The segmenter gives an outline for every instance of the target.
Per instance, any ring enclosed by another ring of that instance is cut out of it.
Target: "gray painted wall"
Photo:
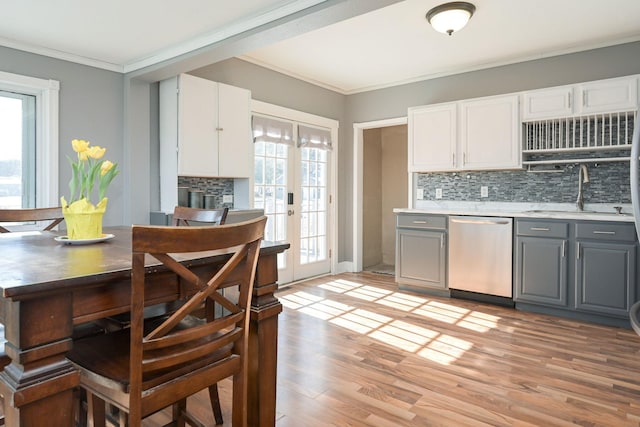
[[[0,47],[0,71],[46,79],[52,79],[60,82],[59,103],[59,192],[68,197],[68,183],[71,177],[71,170],[67,156],[74,158],[75,154],[71,147],[71,139],[86,139],[93,143],[107,148],[106,158],[118,163],[122,171],[124,158],[123,117],[124,92],[123,90],[124,78],[122,74],[103,70],[4,47]],[[103,221],[107,225],[118,225],[123,223],[124,203],[123,186],[123,177],[118,175],[113,182],[107,195],[110,201]]]

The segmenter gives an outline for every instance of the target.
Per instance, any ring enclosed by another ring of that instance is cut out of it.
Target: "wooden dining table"
[[[0,320],[5,326],[5,351],[13,361],[0,374],[0,391],[4,399],[7,426],[72,426],[74,422],[74,394],[79,384],[79,373],[64,356],[73,347],[73,330],[98,320],[129,311],[131,270],[131,227],[107,227],[103,231],[109,240],[86,245],[66,244],[55,239],[63,233],[42,231],[0,234]],[[251,321],[248,354],[249,360],[249,378],[248,425],[253,426],[275,426],[278,315],[283,307],[274,295],[278,285],[277,255],[289,248],[289,243],[263,241],[258,262],[251,306]],[[175,301],[189,292],[175,275],[160,268],[157,261],[149,257],[147,264],[149,286],[146,291],[146,305],[153,305]],[[194,271],[215,271],[229,255],[217,251],[178,255],[181,262]]]

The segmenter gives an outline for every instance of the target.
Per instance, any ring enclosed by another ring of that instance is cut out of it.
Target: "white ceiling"
[[[380,9],[243,54],[241,58],[346,94],[353,93],[482,68],[640,40],[640,0],[470,0],[476,5],[476,12],[466,28],[450,36],[435,32],[426,22],[425,13],[445,0],[405,0]],[[11,47],[123,72],[133,71],[162,61],[324,2],[320,0],[145,0],[112,0],[99,4],[82,0],[67,0],[56,2],[37,0],[4,1],[0,18],[0,45]]]

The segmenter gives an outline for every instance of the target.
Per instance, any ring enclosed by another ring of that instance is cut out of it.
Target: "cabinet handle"
[[[220,127],[216,127],[216,131],[223,131],[224,129]]]
[[[580,242],[577,242],[576,245],[576,259],[580,259]]]
[[[587,100],[588,92],[585,90],[582,91],[583,99],[583,107],[586,107],[587,105]]]
[[[562,242],[562,246],[561,250],[562,254],[561,253],[562,258],[565,258],[566,256],[566,242],[564,239]]]
[[[455,166],[455,153],[452,153],[452,166]]]
[[[571,93],[569,93],[568,96],[568,108],[571,109],[571,105],[572,99]]]
[[[463,155],[462,165],[464,166],[466,163],[466,152],[464,152]]]
[[[550,229],[545,227],[531,227],[530,230],[533,231],[550,231]]]
[[[414,220],[413,223],[416,224],[427,224],[427,221],[423,220]]]
[[[597,230],[593,231],[593,234],[606,235],[614,235],[617,233],[614,231],[600,231]]]
[[[444,236],[442,233],[440,237],[441,248],[444,248]]]

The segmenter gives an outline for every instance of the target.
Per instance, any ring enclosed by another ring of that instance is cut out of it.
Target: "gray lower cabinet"
[[[567,307],[568,260],[566,253],[567,239],[527,237],[517,237],[518,253],[516,272],[517,276],[515,294],[516,301],[527,301]]]
[[[426,289],[443,290],[447,289],[446,272],[446,234],[447,220],[446,216],[438,215],[408,214],[397,214],[396,241],[396,282],[401,285]]]
[[[588,320],[609,319],[627,319],[630,308],[637,298],[638,287],[636,270],[638,263],[637,241],[634,224],[630,223],[522,219],[516,220],[514,296],[516,307],[547,307],[542,311],[557,314],[566,313],[570,316]]]
[[[575,305],[577,310],[592,312],[615,316],[627,317],[631,306],[635,302],[636,294],[636,251],[635,232],[633,224],[595,223],[577,223],[576,228],[576,274]]]
[[[565,222],[556,222],[532,220],[517,220],[516,224],[515,267],[515,288],[514,297],[515,301],[539,303],[563,307],[567,307],[568,289],[568,277],[569,265],[567,253],[569,230],[569,224]]]

